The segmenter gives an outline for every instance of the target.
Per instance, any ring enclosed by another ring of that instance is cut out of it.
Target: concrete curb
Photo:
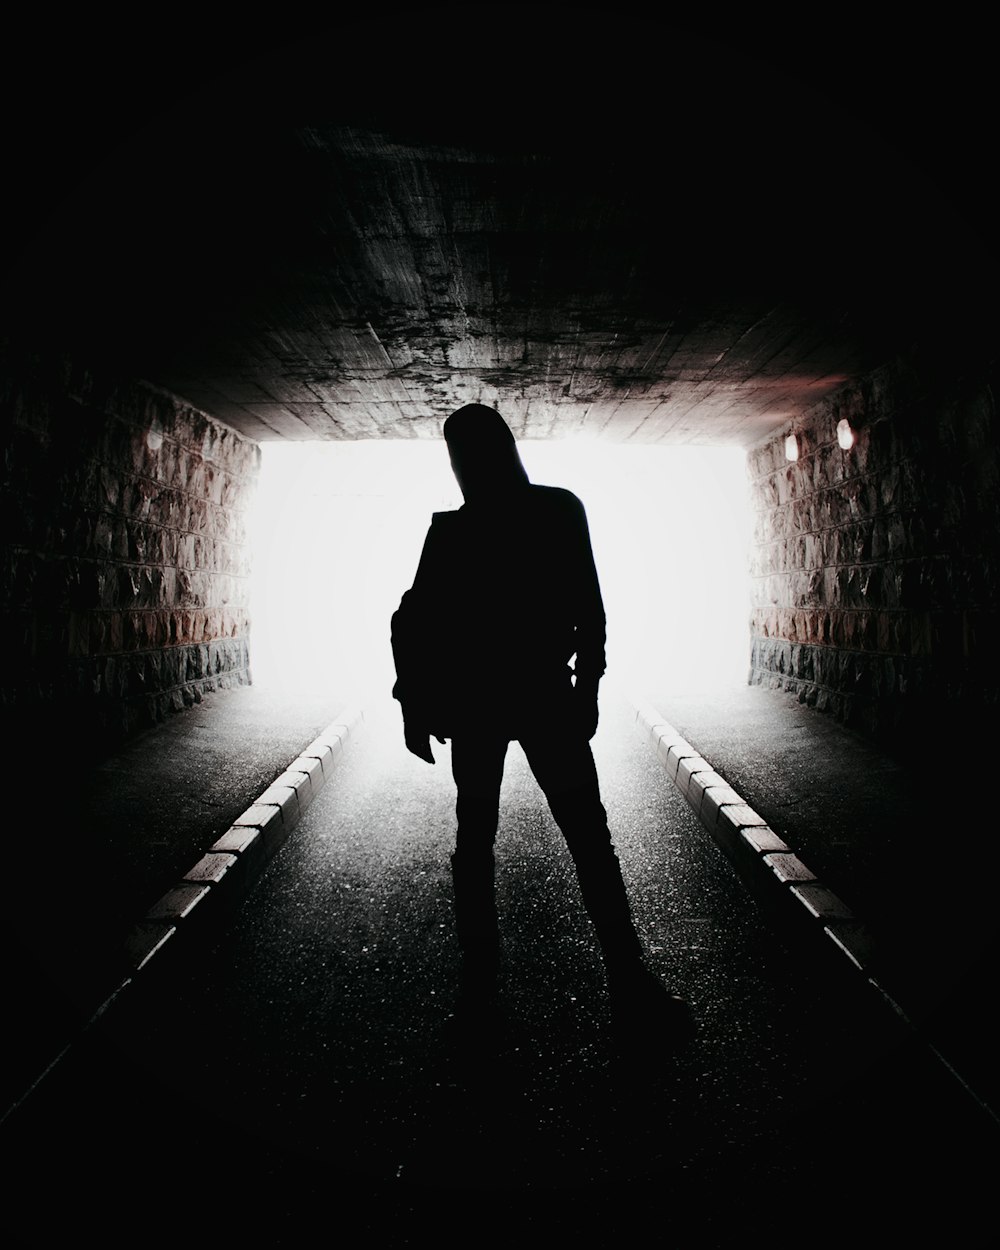
[[[353,730],[364,718],[362,709],[352,709],[326,727],[285,769],[208,849],[175,886],[168,890],[133,928],[125,943],[127,980],[131,980],[158,956],[196,930],[204,930],[207,922],[227,919],[247,895],[274,854],[282,847],[301,815],[334,772]]]
[[[757,898],[772,915],[828,942],[835,954],[868,979],[883,996],[888,997],[872,976],[877,954],[872,932],[844,901],[818,879],[814,873],[674,727],[650,703],[627,694],[640,734],[650,741],[665,772],[681,792],[704,827]]]
[[[876,943],[867,925],[831,890],[825,886],[772,829],[652,705],[626,691],[625,698],[634,710],[637,729],[652,745],[663,768],[684,796],[703,826],[735,868],[765,912],[782,927],[819,939],[819,949],[833,955],[832,964],[857,978],[893,1013],[899,1023],[916,1039],[994,1125],[1000,1125],[1000,1117],[909,1016],[878,980]]]
[[[91,1016],[78,1035],[70,1039],[25,1092],[0,1115],[0,1124],[17,1110],[72,1050],[77,1040],[99,1025],[110,1010],[137,981],[145,982],[149,970],[169,965],[175,956],[197,948],[197,939],[221,930],[251,890],[272,857],[285,842],[302,813],[337,768],[348,740],[365,718],[361,708],[351,708],[323,730],[230,826],[174,886],[167,890],[129,932],[124,944],[124,967],[118,984]]]

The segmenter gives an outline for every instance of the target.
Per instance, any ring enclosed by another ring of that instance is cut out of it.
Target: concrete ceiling
[[[51,334],[139,372],[257,440],[436,437],[448,412],[469,400],[493,404],[525,438],[583,434],[640,442],[754,444],[794,420],[817,400],[900,349],[926,344],[936,350],[969,321],[970,274],[985,263],[974,228],[908,148],[804,78],[775,80],[738,52],[688,36],[672,41],[670,61],[620,63],[598,38],[553,61],[558,32],[551,27],[500,71],[428,73],[426,28],[420,58],[403,30],[394,40],[346,42],[336,68],[299,43],[294,58],[256,50],[253,77],[233,73],[102,135],[77,142],[68,176],[50,182],[15,307]]]

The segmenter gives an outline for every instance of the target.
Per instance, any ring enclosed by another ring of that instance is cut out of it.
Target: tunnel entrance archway
[[[461,497],[440,441],[370,441],[329,443],[265,443],[254,519],[251,663],[255,683],[290,693],[324,683],[341,696],[363,702],[388,693],[393,681],[388,619],[412,580],[431,512],[461,506]],[[747,545],[750,537],[743,450],[731,447],[664,447],[567,440],[523,441],[518,445],[532,481],[573,489],[586,505],[608,618],[608,677],[631,688],[707,690],[745,681],[749,663]]]

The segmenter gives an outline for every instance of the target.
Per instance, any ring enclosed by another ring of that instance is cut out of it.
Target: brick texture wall
[[[880,738],[906,744],[931,731],[943,716],[947,725],[996,710],[1000,564],[1000,454],[991,369],[979,367],[945,373],[924,359],[896,360],[817,406],[797,433],[801,456],[793,463],[785,459],[784,434],[753,450],[748,457],[754,512],[751,682],[797,692],[798,698]],[[836,426],[843,417],[855,428],[857,444],[848,451],[837,445]]]
[[[74,736],[81,751],[95,753],[218,688],[249,682],[246,515],[259,464],[259,447],[170,395],[139,382],[98,377],[66,360],[27,355],[4,351],[0,398],[3,415],[3,627],[5,660],[0,687],[6,728],[23,741],[23,734]]]

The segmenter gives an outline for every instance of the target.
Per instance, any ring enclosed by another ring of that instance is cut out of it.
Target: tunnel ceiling
[[[309,77],[306,52],[280,76],[266,57],[268,91],[252,91],[233,77],[76,145],[77,162],[46,184],[45,203],[24,252],[16,319],[162,385],[253,438],[290,440],[436,436],[450,410],[476,400],[497,406],[523,437],[590,435],[643,442],[755,444],[845,382],[919,340],[940,341],[940,307],[957,308],[978,246],[969,227],[908,153],[804,79],[775,83],[737,56],[689,39],[675,44],[667,77],[588,61],[586,74],[505,60],[507,92],[495,90],[496,76],[412,73],[402,36],[389,56],[360,66],[342,49],[338,81]]]

